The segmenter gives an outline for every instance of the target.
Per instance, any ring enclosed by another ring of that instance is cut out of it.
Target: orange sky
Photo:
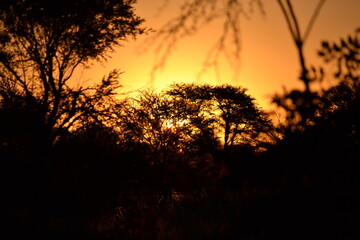
[[[284,86],[289,89],[300,85],[297,79],[299,68],[297,53],[287,28],[284,17],[281,12],[276,0],[263,0],[266,16],[262,15],[258,10],[254,12],[250,21],[243,18],[241,24],[241,31],[242,49],[241,56],[237,69],[239,73],[238,77],[234,79],[234,72],[224,59],[220,65],[221,79],[217,78],[213,71],[208,71],[200,80],[196,78],[201,68],[207,52],[214,43],[216,37],[221,31],[221,23],[215,23],[208,26],[193,36],[182,40],[170,56],[163,71],[157,73],[155,81],[150,83],[150,73],[154,60],[154,51],[150,50],[141,54],[137,53],[140,44],[147,38],[152,36],[143,36],[134,41],[129,41],[113,53],[107,63],[95,65],[82,73],[81,81],[96,81],[112,69],[117,68],[125,72],[120,80],[124,87],[122,91],[131,91],[146,87],[163,88],[174,82],[199,82],[217,84],[227,83],[248,88],[248,93],[256,98],[261,107],[265,109],[275,108],[270,105],[271,96],[277,92],[281,93]],[[353,33],[356,28],[360,27],[360,0],[327,0],[320,13],[305,46],[305,55],[309,64],[317,65],[321,63],[316,55],[316,51],[319,47],[322,40],[332,40],[336,41],[341,37]],[[169,0],[169,6],[159,15],[158,10],[165,0],[139,0],[135,7],[137,14],[146,19],[145,26],[157,29],[168,19],[177,15],[178,5],[184,0]],[[300,27],[304,30],[318,1],[314,0],[292,0],[300,23]],[[248,0],[243,0],[245,4]]]

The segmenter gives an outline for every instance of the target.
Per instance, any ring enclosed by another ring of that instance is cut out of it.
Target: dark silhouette
[[[118,84],[119,71],[113,71],[94,87],[72,86],[73,71],[90,60],[106,57],[106,52],[126,38],[142,33],[141,20],[134,13],[132,7],[134,1],[25,1],[1,1],[0,6],[0,118],[0,140],[2,215],[3,229],[0,236],[7,239],[37,238],[43,239],[262,239],[358,239],[360,204],[360,169],[358,161],[360,153],[359,30],[335,43],[323,41],[318,55],[327,62],[336,62],[338,67],[333,76],[339,83],[329,88],[316,91],[310,85],[321,80],[325,71],[306,66],[302,54],[302,47],[311,27],[302,36],[296,28],[296,18],[292,8],[287,16],[293,38],[299,51],[301,70],[300,79],[304,84],[304,90],[295,89],[275,97],[274,101],[287,112],[287,120],[278,127],[274,126],[265,113],[243,87],[187,84],[176,84],[159,93],[146,91],[135,97],[119,101],[114,97]],[[199,5],[200,9],[209,1],[205,0]],[[293,8],[287,0],[287,6]]]
[[[240,145],[259,146],[267,141],[265,135],[269,136],[274,129],[272,124],[267,115],[263,110],[256,105],[253,98],[246,93],[247,89],[228,85],[219,86],[188,84],[176,84],[167,92],[172,96],[183,99],[187,99],[199,107],[202,115],[206,118],[212,119],[214,126],[214,130],[218,132],[217,137],[222,138],[224,150],[231,146]]]
[[[358,163],[359,153],[359,116],[358,112],[359,102],[358,96],[359,74],[359,65],[354,63],[358,62],[359,50],[359,42],[356,31],[355,36],[349,36],[347,40],[342,39],[339,44],[335,43],[330,45],[327,41],[323,43],[318,55],[324,58],[326,62],[337,61],[339,68],[334,75],[339,82],[335,87],[312,93],[316,98],[316,104],[301,100],[309,97],[305,91],[296,91],[297,95],[294,99],[300,103],[292,109],[299,113],[303,112],[307,115],[298,115],[308,121],[289,121],[288,129],[282,141],[273,149],[267,152],[269,158],[277,160],[272,163],[286,173],[286,186],[283,198],[287,198],[288,202],[285,206],[289,209],[282,209],[286,217],[300,223],[301,231],[306,234],[307,238],[315,239],[324,238],[329,239],[358,238],[357,227],[358,221],[355,216],[359,211],[359,167]],[[303,212],[296,212],[292,218],[284,212],[291,209],[291,205],[298,205]],[[299,111],[299,107],[304,109],[307,111]],[[284,99],[290,96],[285,94]],[[322,227],[317,223],[322,222]]]
[[[101,195],[103,187],[95,188],[93,194],[83,194],[79,189],[92,183],[89,178],[101,185],[99,178],[85,177],[88,173],[80,159],[65,155],[58,164],[55,148],[60,141],[94,123],[100,124],[109,119],[114,92],[119,86],[118,82],[119,70],[114,70],[98,84],[93,87],[77,86],[78,79],[74,79],[74,72],[87,64],[92,60],[105,60],[108,52],[128,38],[143,33],[145,29],[140,25],[144,20],[134,14],[133,7],[134,1],[103,1],[99,0],[83,1],[50,1],[37,0],[9,1],[5,0],[0,2],[0,121],[2,130],[0,139],[2,166],[4,173],[1,185],[5,203],[1,208],[5,216],[6,228],[4,235],[10,238],[53,238],[66,232],[85,233],[85,226],[81,227],[81,218],[86,218],[79,206],[85,201],[91,203],[91,195]],[[57,225],[62,226],[61,222],[80,223],[57,233]],[[83,179],[84,184],[79,184],[72,176]],[[58,217],[59,212],[67,214],[66,218]],[[70,166],[65,163],[68,158],[73,159]],[[93,155],[90,159],[95,159],[100,156]],[[79,200],[80,196],[87,199]]]
[[[31,108],[35,108],[43,124],[43,131],[51,145],[63,133],[80,125],[82,120],[89,121],[90,117],[97,120],[104,114],[105,106],[102,102],[108,102],[118,84],[119,71],[115,70],[103,79],[102,83],[94,87],[77,86],[76,79],[73,78],[74,72],[80,67],[88,64],[90,60],[98,60],[105,59],[107,52],[127,38],[143,33],[144,29],[140,25],[143,20],[135,15],[132,8],[133,1],[103,1],[99,0],[87,1],[44,1],[26,0],[24,1],[3,1],[0,5],[0,19],[2,31],[0,41],[0,61],[1,79],[0,92],[1,100],[21,102]]]

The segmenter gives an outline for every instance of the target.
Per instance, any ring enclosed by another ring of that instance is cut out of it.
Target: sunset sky
[[[265,16],[257,8],[251,15],[251,21],[242,17],[241,28],[241,56],[236,69],[239,74],[234,74],[234,70],[230,68],[225,59],[221,59],[220,72],[220,80],[211,69],[198,80],[197,76],[201,69],[207,53],[221,32],[221,22],[210,24],[196,34],[180,41],[170,56],[163,70],[157,73],[154,81],[150,81],[150,73],[154,63],[155,52],[152,48],[145,52],[139,53],[142,43],[152,35],[139,37],[136,41],[130,40],[112,54],[107,63],[97,64],[82,73],[81,82],[91,82],[97,80],[114,68],[120,69],[125,72],[120,79],[123,86],[122,92],[133,91],[150,87],[158,89],[163,88],[174,82],[192,82],[218,84],[226,83],[246,87],[248,91],[264,109],[275,108],[270,105],[271,95],[282,92],[284,86],[288,89],[301,86],[297,78],[299,74],[298,56],[280,8],[276,0],[263,0]],[[320,46],[322,40],[338,41],[340,37],[344,37],[354,33],[355,29],[360,27],[360,0],[327,0],[317,19],[304,48],[306,58],[308,63],[317,66],[322,63],[318,58],[316,53]],[[146,19],[145,26],[157,30],[169,19],[177,16],[179,6],[185,0],[170,0],[164,11],[158,12],[165,0],[139,0],[135,6],[137,14]],[[304,31],[318,2],[314,0],[293,0],[294,8],[300,23],[301,30]],[[244,0],[245,8],[248,2]]]

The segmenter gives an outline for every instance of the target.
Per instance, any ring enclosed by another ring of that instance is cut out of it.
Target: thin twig
[[[319,14],[320,11],[326,0],[320,0],[314,12],[306,29],[305,33],[303,37],[303,41],[305,42],[309,35],[314,24],[316,19]]]

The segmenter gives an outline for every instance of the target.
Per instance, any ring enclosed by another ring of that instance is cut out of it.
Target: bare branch
[[[289,11],[290,12],[293,25],[293,29],[296,38],[294,39],[297,44],[302,44],[301,33],[298,20],[297,19],[290,0],[287,0],[287,3]]]
[[[218,66],[217,62],[222,55],[232,64],[237,61],[241,51],[240,30],[241,15],[247,19],[251,18],[248,13],[252,13],[253,5],[257,5],[261,12],[264,13],[263,6],[260,0],[248,0],[249,9],[245,9],[244,4],[244,0],[190,0],[184,2],[180,9],[180,14],[176,17],[171,19],[166,23],[151,37],[143,43],[143,51],[152,48],[156,54],[154,61],[154,65],[151,72],[151,79],[154,80],[156,73],[161,70],[166,64],[168,58],[177,45],[179,41],[186,37],[192,36],[206,26],[216,21],[223,21],[223,31],[215,41],[215,43],[208,53],[199,76],[209,67]],[[229,53],[229,47],[232,47],[231,51]]]
[[[316,19],[319,14],[320,11],[326,0],[320,0],[308,24],[303,37],[303,41],[305,42],[309,35],[314,24]]]
[[[294,31],[292,22],[286,9],[284,5],[281,0],[278,0],[278,4],[279,4],[284,16],[288,27],[292,37],[294,40],[298,38],[295,32]]]

